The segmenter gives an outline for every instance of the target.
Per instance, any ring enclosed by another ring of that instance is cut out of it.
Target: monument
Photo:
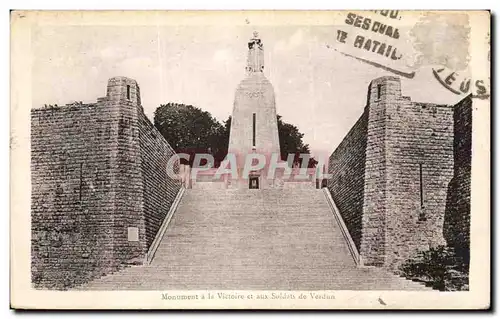
[[[267,179],[268,164],[262,168],[248,172],[244,172],[245,160],[251,159],[255,160],[259,156],[264,156],[269,164],[271,159],[280,161],[280,150],[274,90],[272,85],[264,74],[264,46],[257,32],[253,33],[253,38],[248,41],[248,53],[246,69],[246,77],[241,81],[236,90],[232,116],[228,153],[236,155],[238,171],[238,180],[231,180],[231,187],[246,188],[266,188],[273,187],[273,179]]]
[[[231,124],[227,156],[218,168],[203,167],[196,159],[190,176],[190,188],[219,188],[246,189],[291,188],[304,188],[309,189],[317,187],[316,169],[305,167],[292,166],[293,157],[298,154],[287,154],[286,161],[281,158],[280,146],[274,88],[264,74],[264,46],[256,31],[248,43],[248,52],[245,78],[240,82],[236,90],[231,120]]]

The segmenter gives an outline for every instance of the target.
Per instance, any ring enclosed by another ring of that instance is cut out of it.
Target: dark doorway
[[[249,177],[249,189],[259,189],[259,179],[256,175],[255,177]]]

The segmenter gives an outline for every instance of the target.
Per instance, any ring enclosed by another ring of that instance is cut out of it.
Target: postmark
[[[451,92],[457,95],[463,95],[472,94],[472,98],[487,99],[490,97],[489,89],[487,87],[487,82],[482,79],[474,79],[470,77],[465,76],[462,74],[446,68],[447,67],[441,67],[437,68],[433,68],[432,72],[436,80],[445,88]]]
[[[489,78],[483,75],[476,75],[470,67],[471,57],[471,26],[467,13],[425,12],[410,14],[396,10],[374,10],[362,12],[348,12],[344,20],[335,27],[335,40],[333,44],[327,46],[349,57],[404,78],[413,79],[418,72],[430,72],[432,76],[442,87],[456,95],[463,96],[470,94],[473,98],[488,99],[490,95]],[[489,39],[489,32],[485,37]]]
[[[427,12],[423,14],[410,31],[409,35],[416,53],[416,65],[420,67],[428,65],[432,66],[431,71],[435,80],[450,92],[457,95],[466,95],[471,94],[472,98],[486,99],[490,97],[489,78],[485,75],[477,72],[473,65],[474,60],[489,61],[489,52],[474,52],[476,46],[482,46],[482,43],[478,43],[478,39],[489,39],[489,30],[479,30],[473,26],[475,17],[464,12],[442,13]]]
[[[397,10],[371,10],[373,11],[347,12],[344,18],[335,27],[335,40],[330,47],[346,56],[352,57],[358,60],[373,66],[410,79],[415,76],[415,72],[407,66],[405,61],[408,59],[408,47],[404,40],[405,33],[404,14]]]

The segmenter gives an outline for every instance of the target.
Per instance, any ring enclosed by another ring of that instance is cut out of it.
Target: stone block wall
[[[368,120],[368,108],[365,111],[343,140],[329,158],[328,173],[333,176],[327,181],[327,186],[335,202],[355,244],[358,250],[360,250],[363,207],[364,199],[365,173]]]
[[[110,124],[116,128],[116,159],[115,166],[110,168],[114,171],[114,179],[113,184],[116,189],[114,203],[115,210],[114,225],[115,232],[114,241],[114,257],[122,264],[135,263],[141,263],[146,250],[145,223],[143,212],[144,199],[141,195],[143,191],[142,175],[140,170],[141,162],[141,152],[139,140],[139,130],[140,124],[138,119],[139,113],[140,93],[136,81],[123,77],[115,77],[108,81],[106,101],[103,103],[103,107],[110,107],[118,110],[118,119]],[[133,232],[136,228],[139,240],[129,239],[129,232]]]
[[[363,211],[362,222],[362,233],[360,255],[363,263],[370,265],[384,265],[385,262],[386,250],[385,242],[386,238],[386,215],[387,199],[386,178],[387,174],[386,149],[386,129],[387,107],[388,103],[394,103],[395,97],[400,95],[400,87],[398,87],[397,78],[389,77],[384,77],[372,81],[368,89],[367,105],[368,113],[368,122],[366,156]]]
[[[158,229],[157,221],[165,215],[180,187],[180,181],[161,181],[163,174],[154,171],[172,156],[168,143],[156,132],[159,138],[153,151],[148,142],[154,130],[142,111],[139,89],[135,81],[121,77],[109,79],[107,97],[99,98],[96,104],[51,107],[33,109],[31,113],[31,150],[32,218],[31,222],[32,282],[35,288],[67,289],[109,273],[131,263],[141,263],[151,242],[151,233]],[[154,178],[158,179],[157,183],[146,182]],[[158,192],[156,198],[149,195]]]
[[[444,224],[444,236],[448,245],[454,248],[458,255],[462,257],[468,263],[470,256],[470,221],[471,167],[472,125],[472,97],[468,96],[454,106],[454,170],[453,177],[448,187],[448,191]]]
[[[167,166],[168,162],[175,152],[161,134],[147,118],[142,110],[139,112],[139,137],[141,156],[141,168],[143,191],[145,230],[147,248],[151,245],[178,192],[180,188],[180,180],[174,179],[167,174]],[[179,163],[175,162],[173,168],[176,173],[179,173]]]
[[[386,245],[385,265],[396,268],[419,251],[427,250],[432,247],[445,244],[443,236],[443,228],[446,200],[447,186],[452,177],[453,171],[453,108],[447,105],[439,105],[424,103],[415,103],[408,100],[403,100],[399,103],[389,104],[387,109],[386,156],[386,192],[387,196],[386,217]]]
[[[31,224],[32,234],[31,256],[32,266],[32,281],[36,287],[57,288],[67,287],[87,281],[91,278],[102,275],[117,267],[117,262],[114,256],[114,201],[115,197],[114,174],[110,168],[116,164],[116,145],[113,128],[109,124],[118,118],[116,110],[95,105],[31,110],[31,164],[32,204]]]
[[[382,266],[395,269],[408,258],[413,256],[419,251],[444,243],[443,228],[447,186],[453,174],[453,108],[449,106],[413,102],[407,97],[401,96],[401,87],[399,77],[382,77],[372,81],[369,88],[367,106],[362,116],[353,129],[366,118],[366,140],[358,137],[356,142],[340,145],[330,158],[330,173],[334,175],[328,185],[355,242],[360,232],[359,248],[364,265]],[[348,174],[352,167],[346,166],[342,168],[341,163],[352,162],[351,156],[357,156],[364,164],[359,164],[359,172],[364,167],[363,200],[362,208],[357,204],[351,204],[353,196],[348,194],[359,192],[359,183],[343,182],[340,176]],[[354,220],[361,220],[361,227],[348,226],[354,215]],[[365,147],[365,156],[356,155]],[[339,195],[338,190],[342,188],[345,195]],[[345,137],[351,139],[353,130]]]

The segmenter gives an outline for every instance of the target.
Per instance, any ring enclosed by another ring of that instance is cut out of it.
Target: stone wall
[[[327,186],[336,204],[354,242],[358,250],[360,249],[364,192],[365,178],[365,162],[367,140],[368,108],[365,111],[343,140],[329,158],[328,172],[333,177],[327,181]]]
[[[138,119],[140,98],[139,88],[136,81],[122,77],[115,77],[108,81],[106,101],[102,107],[111,107],[118,110],[119,118],[110,125],[116,127],[116,165],[109,168],[114,172],[114,182],[115,194],[114,205],[115,209],[114,218],[114,257],[122,264],[130,263],[134,264],[141,263],[146,250],[145,224],[143,212],[144,199],[141,195],[143,190],[142,175],[140,170],[141,164],[141,152],[139,140],[139,128],[140,124]],[[135,230],[138,235],[137,240],[129,237]]]
[[[443,228],[446,200],[447,186],[452,177],[453,171],[453,109],[447,105],[438,105],[426,103],[415,103],[405,99],[399,103],[389,104],[387,108],[386,155],[386,190],[387,194],[386,219],[385,265],[395,268],[419,251],[427,250],[431,247],[445,244],[443,236]]]
[[[107,97],[98,99],[96,104],[50,107],[31,110],[31,123],[32,242],[32,283],[37,288],[67,289],[109,273],[131,263],[141,263],[158,227],[158,221],[164,217],[180,187],[180,182],[162,179],[165,169],[160,173],[154,172],[173,155],[167,143],[146,118],[140,106],[139,88],[135,81],[121,77],[109,79]]]
[[[395,77],[382,77],[372,81],[369,88],[367,107],[360,119],[330,158],[330,173],[334,174],[328,185],[331,192],[358,248],[364,264],[388,267],[394,269],[408,258],[413,256],[419,251],[445,242],[442,234],[446,199],[446,190],[453,173],[453,110],[451,106],[412,102],[409,97],[402,97],[400,79]],[[353,139],[353,131],[360,131],[355,127],[366,121],[366,140],[359,136]],[[362,163],[354,170],[354,160],[350,157],[357,157]],[[363,201],[361,208],[357,198],[355,193],[362,193]],[[363,191],[359,190],[362,171],[364,177]],[[352,226],[352,221],[361,219],[361,226]],[[344,182],[341,176],[350,174],[351,180]],[[360,171],[357,175],[352,175],[351,171]],[[359,153],[362,149],[366,150],[364,155]]]
[[[168,161],[175,153],[171,147],[166,141],[161,134],[147,118],[141,109],[139,116],[140,130],[139,134],[140,138],[141,160],[141,171],[143,179],[143,190],[146,243],[149,248],[156,235],[174,200],[180,187],[180,180],[173,179],[168,176],[166,168]],[[175,172],[179,174],[179,168],[178,163],[174,168]]]
[[[472,97],[468,96],[458,103],[454,108],[454,172],[453,177],[448,187],[448,191],[444,224],[444,236],[448,245],[454,248],[458,255],[462,257],[468,262],[470,254],[470,204],[471,170],[472,122]]]
[[[32,237],[32,280],[36,287],[58,288],[66,287],[86,281],[93,277],[103,275],[118,266],[114,257],[114,197],[113,172],[108,168],[115,165],[116,142],[114,140],[111,124],[118,116],[115,110],[94,105],[31,110],[31,151],[32,217],[31,221]]]

